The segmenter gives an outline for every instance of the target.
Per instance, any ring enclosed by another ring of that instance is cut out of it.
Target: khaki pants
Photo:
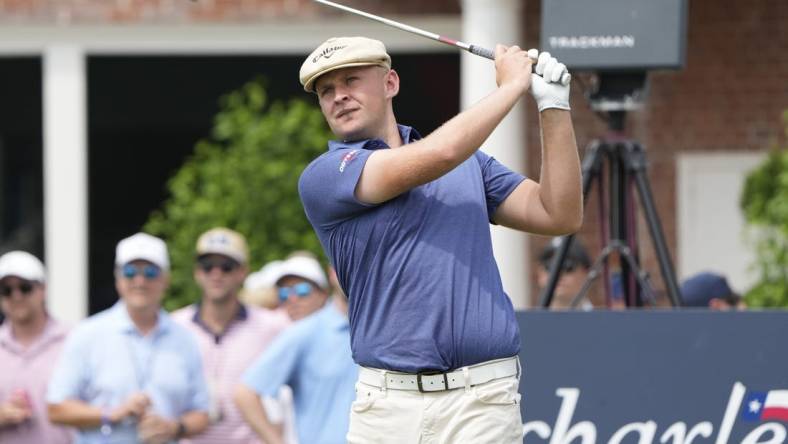
[[[440,392],[422,393],[415,391],[384,389],[357,382],[356,387],[356,398],[351,409],[348,442],[352,444],[384,443],[409,444],[447,444],[451,443],[474,444],[521,444],[523,428],[520,409],[519,379],[515,376],[495,380],[466,389],[462,388]]]

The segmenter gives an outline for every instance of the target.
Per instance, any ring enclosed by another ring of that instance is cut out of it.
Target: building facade
[[[60,318],[76,320],[108,304],[114,241],[137,230],[165,196],[163,187],[167,177],[206,133],[217,96],[259,72],[269,74],[283,97],[301,94],[295,74],[304,55],[325,38],[335,35],[366,35],[384,40],[409,88],[428,92],[443,88],[441,105],[434,110],[403,96],[397,114],[411,118],[426,131],[487,93],[495,84],[490,62],[422,38],[304,0],[96,0],[78,1],[0,0],[0,135],[0,209],[0,249],[25,248],[42,255],[50,270],[50,307]],[[692,0],[689,5],[686,66],[682,70],[651,72],[644,107],[627,115],[627,135],[647,147],[650,181],[663,227],[679,278],[705,268],[728,273],[736,290],[744,290],[753,281],[746,269],[749,254],[741,238],[742,221],[737,209],[742,178],[781,132],[780,112],[788,107],[788,6],[782,0],[733,1]],[[441,34],[492,48],[496,42],[513,42],[525,47],[539,47],[541,2],[536,0],[380,1],[345,1],[345,4]],[[537,292],[532,278],[537,256],[546,239],[494,228],[495,251],[507,290],[519,308],[535,304]],[[539,173],[538,117],[530,103],[520,104],[482,148],[506,164],[535,178]],[[605,124],[589,107],[582,82],[574,82],[571,102],[580,149],[607,132]],[[593,192],[587,203],[586,222],[580,235],[595,253],[600,245],[597,197]],[[663,285],[643,217],[638,224],[643,261],[659,288]],[[142,170],[151,180],[144,184],[135,181]]]

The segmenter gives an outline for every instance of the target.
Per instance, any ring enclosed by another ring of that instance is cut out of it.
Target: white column
[[[87,191],[86,88],[85,55],[81,47],[56,44],[45,48],[43,56],[44,172],[44,195],[45,261],[48,273],[48,307],[53,316],[65,321],[74,322],[84,318],[88,310],[87,265]]]
[[[521,45],[524,34],[522,23],[522,0],[462,0],[462,18],[463,34],[461,40],[493,50],[496,43]],[[493,247],[505,289],[511,298],[515,308],[523,308],[529,300],[530,273],[528,255],[528,240],[524,233],[495,226],[492,230]],[[508,167],[521,173],[525,173],[526,140],[524,99],[510,113],[482,147],[483,151],[491,155]],[[463,110],[496,88],[494,62],[463,51],[461,62],[461,101]]]

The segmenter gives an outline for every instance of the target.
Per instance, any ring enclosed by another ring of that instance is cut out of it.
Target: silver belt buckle
[[[447,374],[443,372],[425,372],[416,374],[417,382],[417,387],[419,392],[424,393],[448,390],[448,383]],[[444,388],[436,390],[425,390],[425,389],[422,383],[422,376],[435,376],[437,375],[442,375],[443,377]]]

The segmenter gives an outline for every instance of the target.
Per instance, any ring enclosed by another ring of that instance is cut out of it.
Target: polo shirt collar
[[[125,303],[120,299],[111,309],[110,315],[112,318],[112,322],[119,332],[124,333],[129,333],[138,332],[138,329],[131,319],[127,311]],[[157,322],[153,332],[156,335],[164,333],[169,330],[172,321],[169,318],[166,311],[160,308],[158,313]]]
[[[329,147],[329,151],[340,149],[361,149],[374,150],[378,149],[389,148],[387,144],[382,140],[378,138],[347,142],[347,141],[332,140],[328,142]],[[417,140],[421,139],[421,135],[414,128],[407,126],[398,124],[397,127],[404,144],[407,144]]]
[[[247,308],[244,304],[239,302],[239,308],[228,326],[221,332],[217,334],[204,323],[201,318],[201,302],[197,302],[194,306],[194,313],[191,320],[205,332],[214,338],[214,342],[218,344],[222,338],[230,329],[232,323],[245,321],[249,316]]]
[[[248,311],[245,305],[239,302],[239,309],[233,318],[234,321],[245,321],[248,317]],[[201,311],[201,302],[194,303],[195,309],[194,313],[191,320],[201,326],[205,326],[200,317]]]
[[[63,325],[56,321],[51,317],[47,316],[47,323],[38,338],[26,348],[23,347],[14,339],[10,321],[4,322],[0,327],[0,345],[10,351],[16,354],[21,354],[26,352],[33,353],[36,349],[45,345],[51,341],[62,339],[68,333],[68,329]]]

